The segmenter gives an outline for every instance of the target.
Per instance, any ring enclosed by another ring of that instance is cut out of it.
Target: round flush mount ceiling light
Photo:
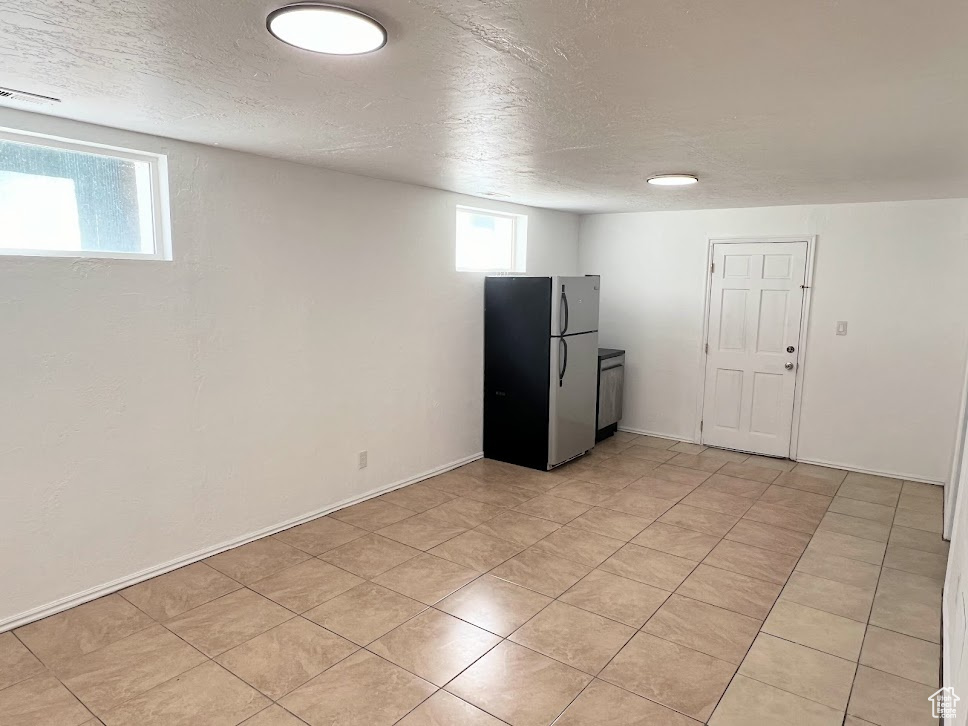
[[[280,8],[270,13],[267,19],[267,29],[274,37],[290,45],[313,52],[337,55],[358,55],[381,49],[387,42],[387,32],[381,24],[371,17],[352,9],[320,3],[298,3]]]
[[[698,183],[699,179],[695,175],[685,174],[664,174],[651,177],[647,180],[649,184],[660,186],[686,186]]]

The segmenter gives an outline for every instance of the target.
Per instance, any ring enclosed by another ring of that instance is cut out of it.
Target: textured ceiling
[[[63,98],[62,104],[37,110],[75,119],[283,158],[349,172],[481,195],[496,193],[522,203],[578,211],[648,210],[968,196],[968,42],[968,3],[963,0],[362,0],[350,3],[382,20],[391,35],[388,46],[373,55],[345,59],[308,54],[273,40],[264,29],[265,15],[280,4],[256,0],[0,0],[0,84]],[[657,189],[644,183],[651,174],[676,171],[697,172],[703,183],[689,189]]]

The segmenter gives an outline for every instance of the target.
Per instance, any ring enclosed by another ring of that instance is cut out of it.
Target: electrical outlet
[[[847,321],[838,321],[836,325],[836,335],[841,336],[847,336]]]
[[[358,465],[359,469],[363,469],[367,467],[368,463],[368,451],[361,451],[358,457],[359,461]]]

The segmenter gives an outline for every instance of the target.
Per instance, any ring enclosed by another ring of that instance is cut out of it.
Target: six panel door
[[[789,456],[805,278],[807,242],[782,243],[719,243],[713,245],[713,268],[709,302],[708,349],[704,392],[702,441],[707,445],[781,457]]]

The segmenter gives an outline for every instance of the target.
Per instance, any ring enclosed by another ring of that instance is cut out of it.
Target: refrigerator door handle
[[[561,314],[563,317],[563,321],[561,321],[561,329],[560,334],[565,335],[567,331],[569,320],[569,315],[568,300],[564,285],[562,285],[561,298]]]
[[[559,369],[559,387],[563,387],[563,380],[567,369],[568,357],[568,346],[566,338],[559,338],[559,348],[563,351],[559,356],[561,363]]]

